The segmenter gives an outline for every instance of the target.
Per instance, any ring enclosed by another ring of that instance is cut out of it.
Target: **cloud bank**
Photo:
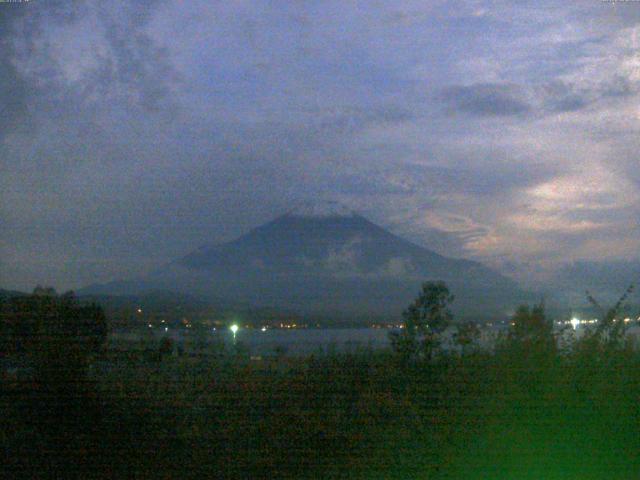
[[[142,272],[205,243],[226,240],[289,209],[291,204],[317,198],[341,201],[401,235],[447,255],[474,258],[498,267],[526,283],[540,285],[565,265],[588,260],[612,266],[638,259],[640,202],[638,169],[640,77],[640,5],[630,3],[508,2],[403,2],[372,7],[350,2],[293,3],[285,2],[118,2],[30,2],[0,6],[0,285],[25,289],[42,282],[68,288]]]

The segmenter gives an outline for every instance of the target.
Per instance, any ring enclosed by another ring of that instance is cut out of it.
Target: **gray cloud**
[[[555,112],[569,112],[581,110],[594,101],[590,97],[589,92],[578,91],[572,86],[560,81],[555,81],[541,87],[542,95],[542,101],[545,109]]]
[[[519,115],[528,112],[530,108],[523,95],[524,93],[521,88],[510,84],[496,84],[485,83],[466,86],[453,86],[445,88],[442,92],[441,97],[451,110],[480,116],[508,116]]]
[[[328,108],[312,110],[309,114],[313,117],[312,122],[316,124],[319,129],[351,134],[368,127],[379,125],[392,124],[411,121],[417,116],[404,106],[392,105],[376,105],[366,108],[356,105],[352,106],[339,106]]]
[[[113,13],[110,7],[101,8],[100,20],[105,30],[105,37],[110,48],[111,55],[104,58],[96,71],[98,75],[93,76],[87,81],[104,92],[108,90],[115,91],[114,83],[126,86],[134,96],[133,100],[142,108],[152,111],[159,110],[172,94],[173,86],[178,80],[178,76],[169,63],[167,50],[156,45],[152,39],[145,31],[146,24],[159,1],[140,4],[133,1],[129,6],[129,15],[123,19],[119,12]]]
[[[310,198],[338,199],[410,239],[448,255],[542,263],[568,259],[634,256],[639,236],[628,225],[640,212],[637,200],[637,96],[634,39],[636,24],[612,13],[608,21],[601,4],[583,5],[545,3],[543,8],[509,2],[437,3],[373,7],[366,12],[343,2],[271,6],[238,3],[121,1],[105,4],[91,2],[31,2],[0,7],[0,157],[0,284],[10,287],[50,281],[61,288],[127,275],[185,253],[197,245],[228,239],[287,210],[292,202]]]
[[[638,85],[626,78],[619,75],[615,75],[595,84],[586,84],[581,87],[558,80],[546,84],[538,89],[544,109],[551,112],[573,112],[581,110],[590,106],[600,101],[604,101],[610,99],[623,99],[632,96],[639,92]]]
[[[623,98],[632,96],[638,93],[639,89],[639,86],[637,82],[633,82],[628,78],[619,75],[615,75],[610,80],[600,87],[601,96],[605,98]]]
[[[629,285],[638,286],[640,281],[640,260],[587,261],[586,260],[563,264],[554,276],[552,283],[564,290],[565,294],[573,293],[570,297],[574,302],[586,303],[586,291],[590,292],[605,308],[611,305],[622,295]],[[640,299],[637,290],[629,300],[633,303],[638,303]]]
[[[457,85],[444,88],[440,96],[451,111],[483,117],[488,116],[504,117],[515,116],[531,113],[542,115],[553,113],[575,112],[586,108],[602,100],[624,98],[635,95],[639,90],[639,85],[620,75],[615,75],[597,83],[586,83],[580,86],[560,80],[556,80],[539,85],[523,86],[511,84],[476,84],[468,86]]]
[[[25,121],[27,114],[28,87],[25,80],[19,72],[14,64],[15,49],[12,41],[15,36],[14,21],[23,15],[23,9],[20,9],[12,16],[7,9],[1,9],[0,14],[0,97],[3,107],[0,111],[0,142],[6,133],[13,131]]]
[[[17,128],[24,122],[27,115],[27,106],[28,92],[23,79],[18,73],[12,64],[10,59],[7,54],[0,56],[0,96],[3,100],[3,107],[0,113],[0,137],[9,132],[13,131]]]

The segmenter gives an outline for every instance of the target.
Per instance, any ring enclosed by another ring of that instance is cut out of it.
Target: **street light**
[[[237,324],[233,324],[232,326],[231,324],[230,330],[232,331],[233,335],[233,341],[235,345],[236,339],[236,334],[239,328]]]

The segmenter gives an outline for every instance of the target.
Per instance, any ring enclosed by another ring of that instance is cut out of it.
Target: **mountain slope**
[[[457,297],[456,310],[459,315],[476,317],[503,314],[525,297],[514,282],[477,262],[447,258],[399,237],[376,225],[359,215],[344,209],[319,211],[316,207],[292,211],[227,243],[205,246],[141,279],[87,288],[84,292],[129,294],[160,288],[192,293],[209,298],[216,297],[259,305],[285,308],[318,315],[373,317],[398,317],[404,307],[415,297],[421,282],[429,279],[446,281]]]

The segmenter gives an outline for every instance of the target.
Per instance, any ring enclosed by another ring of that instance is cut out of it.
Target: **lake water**
[[[382,349],[390,347],[389,334],[391,329],[355,328],[343,329],[270,329],[263,331],[256,329],[241,329],[237,332],[235,342],[248,350],[251,355],[272,355],[279,351],[287,355],[304,355],[319,352],[355,352],[365,349]],[[484,348],[491,348],[495,343],[495,339],[501,331],[505,331],[506,327],[494,327],[482,327],[479,345]],[[233,333],[226,329],[211,332],[207,338],[212,347],[222,342],[230,349],[234,344]],[[153,332],[158,337],[169,336],[179,344],[190,343],[189,333],[182,330],[170,330],[166,333],[159,331]],[[575,330],[567,328],[562,338],[567,341],[580,336],[585,330],[582,326]],[[632,337],[640,345],[640,327],[633,325],[627,331],[627,336]],[[443,348],[453,348],[451,335],[456,330],[450,329],[443,336]],[[135,342],[141,338],[135,334],[127,334],[114,340],[129,342]]]
[[[357,328],[348,328],[346,329],[272,329],[264,331],[256,330],[240,330],[236,335],[236,342],[249,349],[252,355],[265,355],[274,354],[277,349],[281,349],[288,355],[294,355],[333,351],[346,352],[360,350],[366,348],[381,349],[389,346],[388,329]],[[213,340],[223,341],[229,346],[233,344],[233,333],[226,331],[221,331],[213,334]]]
[[[273,354],[278,347],[288,355],[295,355],[308,354],[316,352],[355,352],[365,349],[378,349],[390,348],[389,334],[393,329],[355,328],[344,329],[272,329],[264,331],[251,329],[238,331],[236,335],[236,342],[247,348],[252,355],[266,355]],[[484,327],[481,331],[480,345],[484,347],[491,346],[499,332],[505,328],[497,327]],[[212,341],[222,341],[230,347],[233,343],[233,334],[227,330],[219,330],[212,335]],[[456,329],[449,329],[442,337],[444,348],[452,348],[452,335]]]
[[[391,329],[351,328],[349,329],[297,329],[293,330],[279,329],[272,329],[263,332],[259,330],[240,330],[236,335],[236,341],[247,347],[252,355],[266,355],[273,354],[276,348],[283,348],[287,355],[307,354],[322,351],[352,352],[368,348],[379,349],[390,347],[389,334]],[[491,348],[500,332],[506,330],[506,326],[494,327],[482,327],[479,343],[482,348]],[[585,327],[579,327],[575,330],[568,328],[564,329],[563,340],[570,341],[581,336],[585,331]],[[229,345],[233,344],[233,333],[224,330],[216,332],[214,338],[222,340]],[[449,329],[443,336],[442,340],[444,348],[453,348],[452,335],[455,329]],[[628,328],[627,336],[633,338],[637,343],[640,338],[640,327],[633,325]]]

